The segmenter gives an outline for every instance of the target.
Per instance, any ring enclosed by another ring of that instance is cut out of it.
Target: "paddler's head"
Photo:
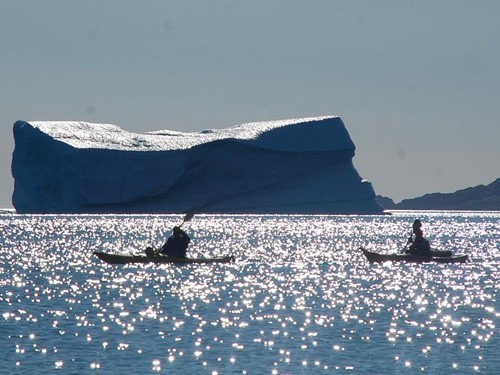
[[[414,231],[420,229],[422,226],[422,224],[420,220],[418,219],[416,219],[413,224],[413,229]]]

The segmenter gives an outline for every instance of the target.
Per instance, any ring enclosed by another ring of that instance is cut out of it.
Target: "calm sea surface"
[[[147,245],[159,246],[182,219],[180,215],[95,216],[89,215],[18,215],[2,212],[0,218],[0,374],[94,373],[113,374],[167,373],[172,374],[275,374],[366,373],[498,374],[500,366],[499,324],[500,306],[498,299],[499,267],[500,213],[430,212],[406,212],[387,216],[247,216],[197,215],[183,226],[192,237],[189,256],[204,257],[232,254],[237,258],[235,264],[113,266],[102,263],[91,252],[96,251],[133,253],[142,251]],[[464,264],[369,264],[358,249],[360,245],[383,252],[400,249],[409,235],[412,221],[417,217],[422,218],[424,234],[435,248],[469,254],[470,260]]]

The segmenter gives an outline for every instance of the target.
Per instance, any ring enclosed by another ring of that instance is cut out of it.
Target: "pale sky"
[[[72,0],[0,0],[0,208],[10,208],[14,184],[10,169],[13,147],[12,125],[17,120],[74,120],[115,124],[128,131],[137,132],[166,129],[190,131],[227,127],[248,122],[338,114],[342,118],[357,148],[354,164],[361,176],[373,183],[376,193],[399,200],[434,192],[447,192],[491,182],[500,176],[500,1],[434,0],[395,1],[317,0],[188,1]]]

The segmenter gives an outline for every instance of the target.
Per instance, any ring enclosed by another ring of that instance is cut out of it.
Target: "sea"
[[[235,256],[235,262],[228,264],[163,264],[108,265],[99,260],[92,252],[141,254],[147,246],[160,247],[170,234],[173,226],[181,224],[183,215],[21,215],[4,209],[0,214],[0,374],[328,374],[332,373],[363,374],[498,374],[500,367],[499,317],[500,307],[498,300],[499,268],[500,212],[396,211],[389,215],[196,215],[182,226],[192,239],[188,253],[191,257]],[[370,264],[358,248],[362,246],[384,254],[403,249],[415,218],[422,219],[424,234],[434,248],[469,255],[465,264],[413,264],[390,262]]]

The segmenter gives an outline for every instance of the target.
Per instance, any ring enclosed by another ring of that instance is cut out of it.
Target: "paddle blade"
[[[183,222],[185,222],[189,221],[194,217],[195,213],[193,212],[187,212],[184,217],[183,220]]]

